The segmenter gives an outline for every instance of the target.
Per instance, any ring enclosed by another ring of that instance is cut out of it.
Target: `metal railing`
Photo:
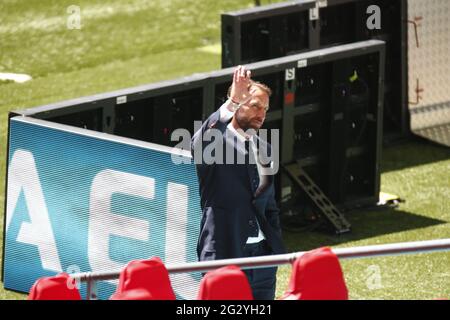
[[[332,249],[339,259],[364,258],[368,257],[389,256],[393,256],[403,254],[410,254],[425,253],[439,251],[450,251],[450,239],[445,239],[411,242],[389,244],[375,245],[345,248],[338,248]],[[165,265],[169,273],[205,272],[229,265],[236,265],[243,269],[267,267],[293,263],[299,257],[307,252],[296,252],[286,254],[274,255],[246,258],[241,258],[196,262],[171,265]],[[74,280],[87,283],[87,300],[97,299],[96,281],[118,279],[120,275],[121,270],[107,272],[91,272],[72,274],[71,276]]]

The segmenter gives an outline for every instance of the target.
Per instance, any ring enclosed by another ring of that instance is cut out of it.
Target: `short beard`
[[[241,129],[245,132],[246,132],[251,129],[251,130],[255,130],[253,131],[258,132],[259,128],[254,128],[250,126],[250,122],[247,122],[243,123],[237,115],[236,117],[236,121]]]

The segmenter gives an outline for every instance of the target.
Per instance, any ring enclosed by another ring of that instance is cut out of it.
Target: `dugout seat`
[[[341,267],[337,256],[332,252],[330,248],[324,247],[307,252],[301,256],[293,263],[290,281],[287,289],[281,299],[284,300],[348,300],[348,292]]]
[[[134,288],[136,289],[125,290],[119,293],[117,293],[113,294],[110,298],[110,300],[156,300],[150,291],[146,289],[142,288]]]
[[[175,300],[176,298],[170,281],[169,274],[165,266],[159,257],[154,257],[147,260],[136,260],[130,261],[127,265],[121,272],[118,286],[115,293],[109,298],[112,300]]]
[[[198,300],[253,300],[252,291],[245,273],[237,266],[226,266],[206,273],[201,281],[198,296]]]
[[[28,300],[81,300],[81,296],[79,291],[75,285],[73,281],[67,273],[61,273],[57,275],[50,277],[43,277],[39,279],[35,282],[31,288],[28,296]]]

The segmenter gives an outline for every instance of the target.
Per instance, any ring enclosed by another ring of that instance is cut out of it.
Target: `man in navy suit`
[[[251,80],[251,72],[241,65],[234,70],[233,81],[228,93],[228,100],[203,123],[192,139],[191,149],[196,165],[199,182],[202,214],[197,250],[199,261],[257,256],[286,253],[282,240],[279,219],[279,212],[274,195],[273,166],[267,160],[273,159],[272,146],[255,134],[263,124],[269,105],[270,89],[264,84]],[[255,299],[274,299],[277,267],[245,269]]]

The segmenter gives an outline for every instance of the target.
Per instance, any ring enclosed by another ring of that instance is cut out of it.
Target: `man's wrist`
[[[236,102],[230,97],[229,100],[232,110],[235,111],[238,109],[239,109],[240,105],[240,103]]]
[[[235,112],[233,109],[232,104],[230,99],[228,99],[220,108],[220,121],[222,122],[226,122],[233,117],[233,116]]]
[[[236,99],[234,99],[231,97],[229,98],[232,103],[239,105],[241,103],[234,100]]]

